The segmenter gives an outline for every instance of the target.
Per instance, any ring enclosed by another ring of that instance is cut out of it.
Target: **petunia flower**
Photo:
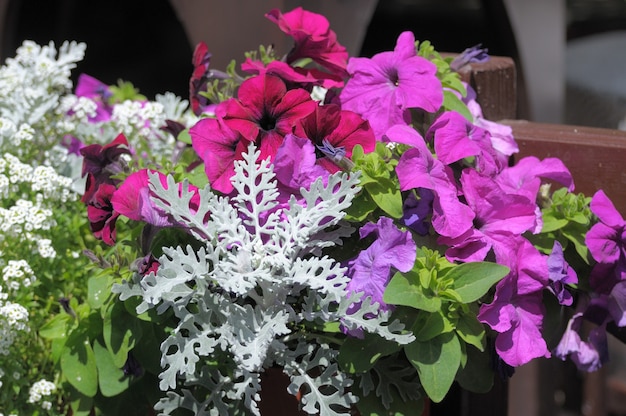
[[[402,272],[407,272],[412,269],[416,258],[416,245],[408,231],[402,231],[395,226],[392,220],[386,217],[380,217],[376,224],[370,222],[360,228],[359,234],[362,240],[372,234],[377,238],[370,246],[359,254],[356,259],[350,261],[348,268],[348,274],[351,279],[347,286],[346,290],[351,293],[358,292],[364,292],[365,296],[370,296],[373,302],[379,303],[381,309],[386,310],[391,307],[383,302],[383,293],[390,278],[391,268],[397,269]]]
[[[507,239],[508,250],[501,256],[498,262],[509,267],[510,273],[496,285],[496,290],[493,301],[489,304],[481,305],[478,317],[479,321],[489,325],[494,331],[498,332],[495,343],[495,347],[498,354],[506,363],[514,367],[520,366],[538,357],[549,357],[550,353],[541,332],[545,311],[542,299],[543,290],[547,284],[547,264],[543,256],[525,239],[521,237]]]
[[[354,146],[361,145],[365,154],[374,151],[376,142],[373,132],[368,122],[364,120],[357,114],[350,111],[342,110],[336,104],[319,106],[299,124],[295,127],[295,133],[300,136],[309,138],[320,151],[320,158],[318,162],[330,172],[334,173],[340,170],[341,159],[346,158],[350,160]],[[332,153],[332,149],[342,149],[342,158],[335,160],[331,157],[325,157]],[[323,151],[325,146],[328,151]]]
[[[573,268],[565,261],[561,244],[555,240],[551,254],[549,255],[547,259],[549,275],[549,284],[548,288],[557,298],[560,304],[568,306],[572,305],[573,299],[571,293],[567,290],[566,285],[569,284],[574,284],[578,282],[577,274]]]
[[[75,95],[78,97],[86,97],[93,101],[97,106],[96,111],[96,115],[87,119],[91,122],[98,122],[110,120],[113,110],[113,108],[109,102],[109,101],[113,94],[109,86],[106,84],[95,78],[83,73],[79,75],[75,91]]]
[[[426,135],[426,139],[433,142],[436,155],[441,162],[448,165],[465,158],[476,157],[476,169],[486,175],[492,175],[501,170],[503,166],[499,162],[491,141],[491,136],[488,131],[473,124],[460,114],[453,111],[445,111],[433,122]]]
[[[574,315],[569,321],[566,329],[553,354],[562,360],[564,360],[569,356],[579,369],[583,371],[592,372],[600,369],[605,362],[608,361],[608,346],[605,327],[601,326],[592,329],[589,334],[588,341],[582,341],[581,337],[579,333],[583,322],[583,314],[579,312]]]
[[[443,95],[441,83],[436,76],[437,67],[432,63],[416,54],[414,35],[410,32],[403,32],[398,38],[394,51],[378,53],[371,58],[351,58],[347,69],[351,77],[340,94],[340,100],[343,109],[354,111],[370,122],[375,134],[378,139],[392,126],[398,124],[408,125],[410,118],[409,108],[419,108],[429,112],[435,112],[443,103]]]
[[[326,89],[343,87],[344,83],[343,78],[339,76],[313,68],[301,67],[294,67],[285,62],[279,61],[273,61],[265,65],[262,61],[257,61],[247,58],[241,65],[242,70],[251,74],[258,75],[268,74],[280,77],[286,84],[288,89],[303,88],[307,90],[311,90],[313,86],[319,86]]]
[[[308,11],[299,7],[283,14],[279,9],[273,9],[264,16],[279,26],[281,31],[293,38],[295,45],[287,55],[286,60],[289,65],[303,58],[309,58],[335,75],[342,77],[346,76],[346,66],[348,58],[348,53],[345,47],[338,43],[335,32],[331,30],[328,20],[322,15]]]
[[[434,157],[421,136],[414,130],[406,126],[397,125],[389,129],[382,139],[414,146],[403,153],[396,167],[396,171],[399,181],[401,191],[420,188],[431,190],[435,195],[433,202],[433,212],[432,223],[434,228],[439,234],[453,238],[461,236],[472,227],[475,215],[471,208],[460,201],[458,197],[459,193],[450,168]]]
[[[314,111],[318,104],[312,100],[309,93],[303,89],[287,90],[285,83],[278,77],[266,74],[250,78],[243,82],[238,90],[238,99],[230,99],[219,104],[216,110],[216,114],[229,128],[238,132],[249,142],[255,142],[259,147],[261,160],[269,157],[273,160],[277,150],[286,134],[291,133],[298,123],[305,117]]]
[[[212,55],[208,51],[208,46],[203,42],[199,42],[194,51],[192,61],[193,67],[193,71],[189,81],[189,93],[191,108],[194,114],[199,115],[203,113],[210,112],[215,105],[210,102],[208,98],[204,97],[201,93],[206,91],[209,81],[216,79],[224,79],[229,78],[229,75],[221,71],[209,69],[210,61]]]
[[[608,293],[616,283],[626,279],[626,223],[611,201],[601,189],[593,195],[590,205],[590,210],[598,217],[598,222],[592,226],[586,235],[585,242],[593,258],[598,262],[592,271],[590,278],[590,283],[593,289],[602,293]]]
[[[242,154],[246,151],[250,142],[244,138],[239,132],[231,129],[224,123],[217,119],[209,118],[204,118],[199,121],[189,129],[193,149],[204,162],[206,175],[212,188],[225,194],[230,194],[233,190],[231,179],[234,174],[234,161],[242,158]]]
[[[482,47],[482,44],[478,44],[466,49],[455,57],[450,64],[450,68],[454,71],[459,71],[463,67],[468,64],[473,63],[483,63],[489,61],[490,57],[488,54],[488,49]]]
[[[87,178],[85,195],[90,195],[89,199],[85,201],[87,208],[87,215],[89,222],[90,228],[95,238],[101,240],[108,245],[115,245],[116,231],[115,227],[116,221],[119,215],[112,206],[111,199],[116,189],[114,185],[106,183],[100,184],[96,184],[93,175],[89,174]]]
[[[110,183],[110,176],[123,172],[123,165],[119,158],[123,155],[130,155],[129,145],[125,136],[121,133],[110,143],[106,145],[94,144],[82,147],[79,151],[83,157],[82,176],[89,174],[93,176],[96,184],[103,183]]]
[[[509,238],[521,235],[526,231],[534,229],[536,224],[536,203],[524,196],[513,193],[508,193],[492,178],[484,176],[472,169],[465,169],[462,174],[460,179],[462,191],[467,204],[475,214],[474,226],[462,235],[452,238],[442,235],[437,242],[451,247],[446,251],[446,257],[452,261],[483,261],[492,248],[498,254],[500,248],[506,250],[504,243]]]
[[[315,145],[308,139],[289,134],[278,149],[274,163],[274,171],[279,184],[279,188],[287,195],[295,194],[299,197],[301,188],[310,189],[311,184],[320,177],[326,182],[330,173],[323,167],[316,163]]]

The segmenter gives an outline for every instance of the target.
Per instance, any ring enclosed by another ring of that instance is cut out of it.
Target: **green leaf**
[[[486,393],[490,391],[493,385],[494,375],[489,354],[478,350],[472,347],[466,348],[467,359],[465,367],[460,368],[456,376],[456,380],[463,389],[476,393]]]
[[[443,93],[444,97],[443,103],[443,107],[450,111],[454,111],[460,114],[464,117],[469,121],[472,122],[473,118],[470,112],[467,107],[457,96],[457,95],[450,91],[444,89]]]
[[[189,133],[189,129],[184,129],[178,134],[177,139],[178,141],[191,145],[192,143],[191,137]]]
[[[557,218],[552,215],[548,215],[551,213],[545,213],[542,217],[543,224],[541,232],[544,233],[550,232],[561,229],[566,226],[570,222],[566,219],[562,218]]]
[[[460,343],[455,333],[451,332],[450,333],[442,334],[426,342],[422,342],[416,341],[404,347],[407,357],[411,363],[417,370],[423,387],[426,392],[433,402],[441,402],[448,392],[454,380],[461,361],[461,348]]]
[[[355,198],[350,206],[346,211],[346,220],[351,221],[362,221],[366,219],[369,214],[376,210],[377,206],[373,199],[370,196],[368,192],[361,191]]]
[[[72,332],[67,341],[60,359],[60,363],[63,374],[69,383],[81,393],[86,396],[91,397],[96,395],[98,387],[96,359],[85,330],[78,330]]]
[[[124,306],[121,302],[115,302],[112,307],[108,309],[103,321],[103,335],[106,347],[113,356],[113,361],[116,367],[121,368],[126,361],[128,353],[135,345],[136,341],[141,335],[141,328],[139,320],[127,313]]]
[[[486,339],[485,336],[485,330],[482,324],[477,320],[476,315],[472,312],[468,313],[461,313],[456,324],[456,331],[458,336],[467,343],[475,347],[480,351],[484,351]]]
[[[402,273],[398,272],[392,277],[385,290],[383,298],[384,302],[389,304],[409,306],[418,309],[433,312],[440,310],[441,306],[441,299],[435,296],[427,296],[420,282],[419,273],[414,270],[412,270],[407,273]]]
[[[423,312],[419,313],[416,321],[410,329],[415,336],[417,341],[424,342],[428,341],[444,333],[448,333],[454,330],[454,326],[440,311],[431,313]]]
[[[43,338],[51,340],[56,339],[64,338],[68,335],[73,319],[71,316],[65,313],[62,313],[55,316],[44,324],[39,330],[39,335]]]
[[[375,334],[365,333],[364,338],[360,339],[355,337],[347,338],[340,348],[338,360],[339,365],[344,371],[352,373],[361,373],[370,370],[379,359],[384,356],[390,355],[400,350],[402,347],[395,342],[389,341]]]
[[[390,409],[386,409],[380,399],[374,394],[362,395],[357,403],[357,407],[361,416],[410,416],[421,415],[423,411],[424,405],[423,399],[415,400],[403,401],[397,392],[393,388],[392,392],[393,398]]]
[[[97,309],[101,307],[106,301],[111,294],[110,288],[111,286],[111,281],[108,275],[104,274],[92,276],[88,281],[88,302],[91,308]]]
[[[106,397],[113,397],[128,389],[130,385],[131,378],[125,375],[122,369],[116,366],[110,353],[104,345],[102,345],[100,341],[96,341],[93,346],[98,372],[98,382],[102,395]]]
[[[569,241],[573,243],[577,253],[582,259],[586,261],[589,257],[589,251],[586,245],[585,240],[585,236],[588,229],[587,226],[577,223],[570,223],[569,225],[561,230],[562,233]]]
[[[446,278],[452,278],[454,281],[453,287],[464,303],[470,303],[477,300],[487,293],[490,288],[509,273],[509,268],[498,264],[487,262],[474,262],[470,263],[466,263],[447,269]]]
[[[394,218],[401,218],[403,214],[402,205],[402,197],[398,187],[392,180],[385,178],[378,178],[377,182],[365,184],[364,187],[377,205],[390,216]]]

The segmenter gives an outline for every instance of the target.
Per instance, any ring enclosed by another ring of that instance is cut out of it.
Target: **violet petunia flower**
[[[354,111],[370,122],[378,140],[392,126],[398,124],[407,125],[410,121],[409,109],[418,108],[430,112],[438,110],[443,101],[442,85],[436,75],[437,69],[433,63],[417,55],[414,35],[408,31],[400,34],[393,52],[383,52],[375,55],[371,58],[351,58],[347,67],[350,78],[340,95],[341,104],[343,109]]]
[[[288,134],[277,152],[274,163],[274,170],[280,191],[288,196],[293,194],[300,197],[300,189],[303,188],[308,190],[313,182],[319,178],[323,179],[326,184],[330,172],[316,162],[315,146],[308,138],[302,138],[292,134]]]
[[[529,230],[535,230],[537,220],[535,200],[513,193],[507,193],[494,179],[484,176],[472,169],[465,169],[462,174],[460,180],[463,194],[468,205],[475,214],[474,226],[462,235],[452,238],[442,235],[437,242],[451,247],[446,251],[446,257],[451,261],[483,261],[492,248],[497,257],[500,251],[506,251],[505,244],[506,240],[520,235]]]
[[[495,343],[495,347],[498,354],[506,363],[514,367],[520,366],[538,357],[549,357],[550,353],[541,332],[545,311],[542,299],[542,294],[547,282],[547,265],[544,258],[531,243],[521,237],[507,239],[508,250],[498,259],[498,263],[508,266],[511,270],[508,276],[498,283],[493,301],[489,304],[482,304],[478,316],[479,321],[489,325],[494,331],[498,332]]]
[[[564,361],[568,355],[580,370],[590,372],[600,369],[605,362],[608,361],[608,347],[605,326],[599,326],[592,329],[589,333],[588,341],[582,341],[579,333],[583,322],[583,313],[576,313],[570,320],[564,333],[561,340],[554,351],[554,355]]]
[[[297,124],[316,109],[318,103],[312,100],[310,94],[304,89],[287,90],[285,83],[278,77],[266,74],[250,78],[244,81],[239,88],[237,98],[230,99],[222,102],[216,107],[216,114],[229,128],[238,132],[248,141],[256,143],[260,151],[260,159],[273,159],[286,134],[292,133]]]
[[[414,146],[402,154],[396,167],[396,171],[399,181],[401,191],[420,188],[431,190],[435,195],[433,202],[433,212],[432,223],[435,230],[438,234],[447,236],[452,238],[461,236],[472,227],[475,215],[471,208],[461,202],[458,197],[459,193],[450,168],[434,157],[421,136],[413,129],[407,126],[396,125],[387,131],[382,139]]]
[[[593,258],[598,262],[592,271],[590,278],[590,283],[593,289],[602,293],[609,293],[618,281],[626,280],[626,223],[604,191],[600,190],[593,195],[589,209],[598,217],[598,222],[592,226],[586,235],[585,242]]]
[[[490,57],[488,54],[488,49],[482,47],[482,44],[478,44],[466,49],[454,58],[450,64],[450,68],[454,71],[458,71],[464,66],[471,63],[483,63],[489,61]]]
[[[86,97],[93,101],[96,105],[96,115],[87,119],[91,122],[109,121],[113,111],[113,107],[109,102],[113,94],[109,86],[95,78],[83,73],[79,75],[75,92],[76,97]]]
[[[346,288],[349,293],[364,292],[365,296],[371,297],[373,302],[377,302],[382,310],[387,310],[391,307],[383,302],[383,296],[386,286],[389,281],[392,268],[396,269],[402,272],[407,272],[412,269],[416,258],[416,245],[408,231],[402,231],[395,226],[390,218],[380,217],[376,224],[369,222],[359,230],[361,240],[372,234],[377,238],[368,248],[364,250],[354,259],[349,262],[348,269],[348,274],[351,279]]]
[[[576,284],[578,281],[577,275],[574,269],[565,261],[561,244],[555,240],[551,254],[549,255],[547,259],[549,275],[549,283],[548,288],[557,298],[560,304],[568,306],[572,305],[573,297],[566,287],[567,284]]]

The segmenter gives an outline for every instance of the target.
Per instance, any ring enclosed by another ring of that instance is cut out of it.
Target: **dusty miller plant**
[[[156,175],[149,178],[155,204],[191,232],[202,244],[198,250],[190,246],[165,248],[158,271],[115,287],[122,301],[134,296],[142,297],[137,313],[156,307],[158,313],[172,312],[178,319],[178,325],[161,346],[160,388],[168,394],[155,407],[164,414],[170,414],[179,407],[191,410],[197,415],[228,415],[248,410],[251,414],[259,415],[258,403],[261,386],[260,374],[269,367],[279,366],[292,379],[288,390],[293,394],[303,392],[303,410],[311,414],[334,415],[357,400],[347,389],[353,381],[338,368],[336,357],[338,352],[328,343],[316,338],[312,328],[323,334],[325,325],[339,324],[346,330],[364,330],[405,345],[415,339],[398,321],[389,322],[388,315],[367,299],[360,302],[361,294],[347,295],[346,268],[327,256],[320,256],[321,249],[339,244],[353,230],[342,222],[344,212],[360,189],[358,174],[337,173],[331,176],[325,186],[319,178],[308,191],[302,188],[303,203],[292,196],[287,206],[280,205],[272,166],[268,160],[257,161],[259,154],[252,144],[243,160],[236,163],[233,185],[237,192],[232,198],[216,195],[208,186],[199,192],[199,209],[189,208],[193,195],[185,181],[180,189],[170,175],[166,188]]]

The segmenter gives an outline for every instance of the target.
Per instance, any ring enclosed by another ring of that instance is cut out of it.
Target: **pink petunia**
[[[419,108],[432,113],[438,110],[443,101],[442,85],[436,75],[437,69],[433,63],[416,54],[414,35],[410,32],[403,32],[398,38],[394,51],[378,53],[371,58],[351,58],[347,69],[351,77],[339,96],[343,109],[354,111],[369,121],[378,139],[392,126],[398,124],[408,124],[410,120],[409,108]]]
[[[328,20],[322,15],[308,11],[299,7],[291,11],[283,14],[279,9],[273,9],[265,15],[268,19],[278,25],[281,31],[293,38],[295,45],[287,56],[287,63],[293,63],[304,58],[309,58],[332,73],[341,77],[345,76],[348,53],[345,47],[338,43],[335,32],[331,30]]]
[[[212,118],[204,118],[197,122],[189,131],[191,137],[193,149],[204,162],[206,175],[212,188],[226,194],[232,193],[233,189],[231,179],[234,174],[234,161],[242,158],[242,154],[246,151],[250,142],[246,139],[237,131],[231,129],[224,123]]]
[[[240,66],[242,70],[251,74],[258,75],[268,74],[280,77],[287,85],[289,89],[298,88],[304,88],[308,90],[313,86],[320,86],[327,89],[334,88],[340,88],[344,86],[343,78],[339,76],[313,68],[298,67],[294,67],[285,62],[279,61],[273,61],[265,65],[260,61],[254,61],[249,58]]]

